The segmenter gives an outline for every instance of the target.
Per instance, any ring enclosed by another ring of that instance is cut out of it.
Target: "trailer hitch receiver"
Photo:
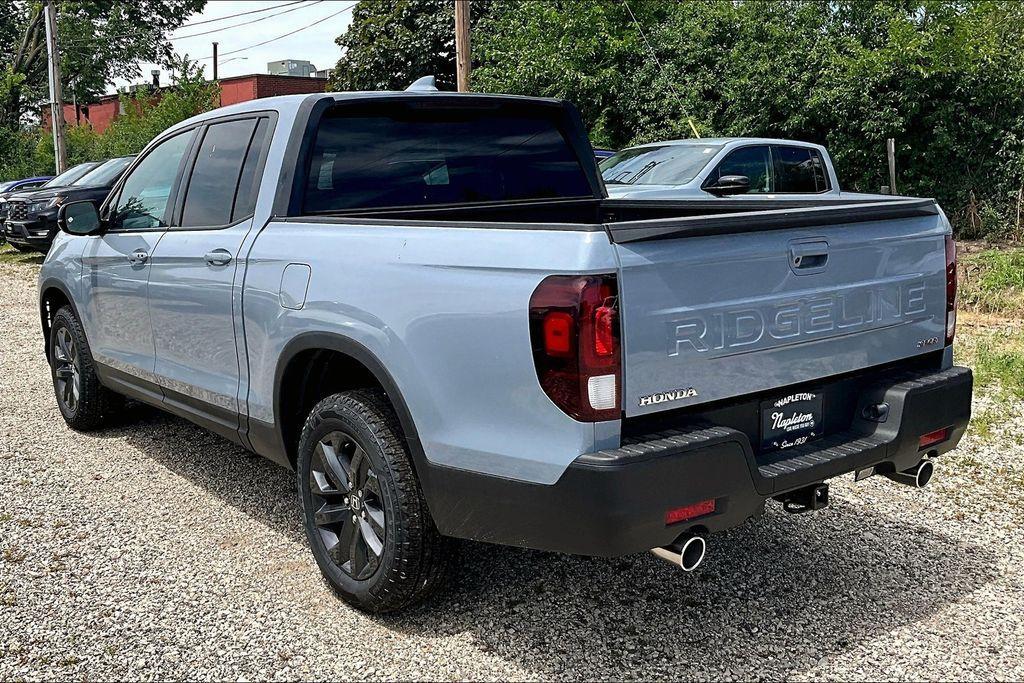
[[[829,485],[824,483],[809,486],[786,493],[776,497],[783,504],[783,508],[787,513],[799,514],[821,509],[828,505],[829,497]]]

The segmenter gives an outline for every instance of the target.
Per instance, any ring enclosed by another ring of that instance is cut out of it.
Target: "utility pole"
[[[214,81],[218,81],[218,42],[214,41],[212,44],[212,76]]]
[[[455,0],[455,33],[457,68],[457,91],[466,93],[470,88],[471,55],[470,44],[470,0]]]
[[[67,169],[66,150],[64,132],[65,127],[57,36],[56,9],[53,0],[45,0],[44,10],[45,14],[45,27],[47,46],[51,121],[55,155],[55,168],[58,175]]]
[[[889,193],[893,195],[897,195],[896,182],[895,139],[894,138],[888,138],[886,142],[889,176]]]

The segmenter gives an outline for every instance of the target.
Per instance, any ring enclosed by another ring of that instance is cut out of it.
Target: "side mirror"
[[[58,225],[61,230],[69,234],[82,236],[95,234],[102,228],[102,224],[97,207],[92,201],[76,201],[61,206],[58,212]]]
[[[749,177],[741,175],[726,175],[720,177],[716,182],[704,188],[707,191],[718,196],[738,194],[744,194],[750,191],[751,185]]]

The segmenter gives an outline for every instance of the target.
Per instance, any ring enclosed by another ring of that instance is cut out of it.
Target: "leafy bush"
[[[1024,174],[1024,3],[892,0],[734,2],[726,0],[621,3],[613,0],[581,0],[570,3],[535,1],[494,4],[476,35],[475,49],[480,66],[474,73],[475,89],[568,98],[579,106],[595,145],[616,148],[642,142],[692,136],[690,119],[703,136],[770,136],[815,141],[828,146],[845,189],[873,192],[888,184],[885,139],[895,137],[899,193],[939,198],[961,235],[1004,238],[1019,237]]]
[[[66,126],[65,142],[69,166],[86,161],[102,159],[140,152],[156,135],[178,122],[218,106],[218,85],[205,81],[201,68],[184,59],[173,66],[178,76],[173,87],[161,91],[158,98],[150,89],[142,89],[130,95],[124,93],[121,97],[124,111],[103,133],[97,133],[90,125]],[[53,141],[49,127],[13,133],[0,127],[0,179],[12,178],[40,174],[52,174],[54,169]]]

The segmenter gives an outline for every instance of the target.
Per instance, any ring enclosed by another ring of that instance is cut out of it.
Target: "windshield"
[[[103,186],[111,183],[118,175],[134,158],[134,156],[129,156],[108,160],[92,170],[88,172],[71,185],[82,187],[87,186]]]
[[[653,146],[626,149],[600,163],[601,174],[606,184],[613,185],[679,185],[689,182],[700,172],[722,147],[722,145],[696,144],[689,144]]]
[[[18,181],[8,181],[6,182],[0,183],[0,192],[4,192],[8,190],[14,186]]]
[[[41,187],[45,188],[50,187],[61,187],[71,185],[80,178],[98,165],[97,162],[87,162],[73,166],[45,183]]]

